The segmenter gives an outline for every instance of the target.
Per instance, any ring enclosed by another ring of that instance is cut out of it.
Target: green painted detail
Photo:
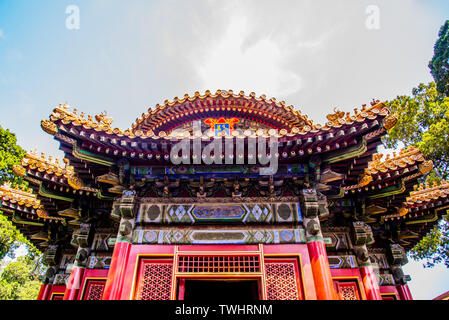
[[[119,243],[127,243],[131,244],[133,243],[133,239],[128,238],[124,237],[117,237],[115,242],[114,245],[117,245]]]
[[[307,243],[309,243],[317,241],[325,243],[323,238],[322,236],[319,236],[315,237],[311,237],[307,238],[306,244]]]
[[[424,223],[433,222],[438,220],[438,215],[436,211],[434,211],[434,212],[428,215],[426,215],[422,217],[421,216],[419,220],[407,221],[404,223],[407,225],[416,224],[420,224]]]
[[[298,174],[305,174],[309,173],[309,167],[306,165],[293,165],[288,167],[288,171],[289,173]]]
[[[70,202],[72,202],[75,200],[72,198],[66,197],[52,191],[46,188],[41,184],[39,188],[39,190],[38,194],[42,196],[54,199]]]
[[[337,154],[323,159],[323,162],[329,163],[333,163],[341,161],[355,157],[361,155],[367,151],[367,146],[366,141],[363,137],[362,139],[358,144],[340,152]]]
[[[336,199],[343,198],[345,194],[343,188],[339,188],[339,193],[334,195],[329,195],[328,194],[327,199]]]
[[[108,166],[108,167],[116,163],[113,159],[112,159],[95,154],[81,149],[75,143],[73,147],[73,154],[76,158],[94,163],[100,164],[101,165]]]
[[[361,263],[359,261],[358,266],[361,267],[368,267],[372,266],[371,262]]]
[[[404,192],[406,188],[404,183],[402,179],[399,183],[399,186],[397,185],[386,188],[382,193],[377,194],[370,196],[368,198],[375,199],[386,197],[393,195],[400,194]]]
[[[31,221],[25,220],[19,217],[14,214],[12,218],[12,222],[17,223],[23,224],[26,225],[38,226],[40,227],[44,226],[44,223],[33,222]]]
[[[134,231],[132,242],[135,244],[282,244],[305,243],[305,237],[304,230],[296,228],[276,229],[266,229],[262,228],[254,229],[245,228],[241,229],[183,229],[179,228],[155,229],[139,229]]]
[[[323,240],[323,242],[327,245],[332,245],[332,238],[328,237],[324,237]]]
[[[115,197],[105,196],[101,193],[101,189],[97,194],[97,198],[101,200],[113,200],[114,198]]]

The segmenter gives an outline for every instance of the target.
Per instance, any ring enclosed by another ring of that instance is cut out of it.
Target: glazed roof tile
[[[449,182],[445,181],[441,181],[443,182],[439,185],[435,184],[433,186],[429,186],[429,184],[415,186],[415,191],[411,192],[409,197],[407,197],[406,201],[407,205],[413,205],[425,203],[440,199],[449,197]]]
[[[403,169],[402,174],[405,174],[409,172],[406,168],[414,165],[418,165],[420,176],[428,172],[433,168],[433,161],[426,161],[420,150],[412,146],[411,146],[406,149],[401,150],[397,156],[394,151],[392,159],[388,153],[383,161],[382,159],[385,155],[378,153],[373,155],[373,160],[367,164],[369,165],[365,170],[364,174],[360,176],[359,183],[354,185],[343,187],[344,191],[347,191],[364,187],[376,182],[375,176],[380,175],[384,175],[398,170]]]
[[[133,124],[131,129],[122,130],[111,126],[113,122],[113,118],[107,116],[106,112],[100,114],[93,117],[89,115],[87,119],[83,112],[78,115],[78,111],[75,107],[71,112],[69,105],[61,104],[53,110],[49,120],[41,120],[41,128],[48,133],[53,135],[58,132],[58,123],[64,125],[70,124],[76,127],[81,127],[88,130],[92,129],[98,132],[103,132],[109,135],[117,135],[118,137],[159,139],[164,138],[169,140],[172,136],[164,131],[157,131],[158,126],[191,113],[203,112],[207,109],[220,109],[235,108],[237,112],[249,112],[245,105],[237,106],[227,106],[203,107],[186,111],[175,110],[179,105],[187,102],[200,101],[210,98],[221,98],[225,99],[231,97],[244,99],[249,103],[262,103],[265,109],[257,108],[253,112],[268,118],[276,118],[286,126],[279,130],[258,130],[254,132],[244,131],[243,137],[253,134],[271,136],[287,136],[304,135],[310,132],[314,133],[325,132],[331,129],[375,119],[379,116],[384,117],[383,125],[387,130],[394,126],[397,121],[397,115],[390,115],[388,108],[382,103],[378,101],[373,101],[370,107],[362,106],[361,110],[354,109],[354,114],[347,113],[336,110],[327,116],[328,121],[325,125],[315,124],[298,110],[294,110],[292,106],[286,106],[284,102],[276,102],[275,97],[267,100],[265,94],[257,98],[253,92],[247,97],[242,90],[237,96],[231,91],[217,90],[217,94],[212,94],[208,90],[203,96],[196,92],[194,96],[185,95],[183,99],[175,98],[173,102],[166,101],[164,105],[157,105],[155,109],[151,109]],[[156,126],[149,125],[152,120]]]
[[[0,199],[3,201],[34,209],[38,217],[43,219],[47,219],[65,221],[65,218],[55,217],[49,216],[43,205],[41,203],[36,194],[29,192],[25,187],[19,188],[12,187],[10,182],[6,182],[0,186]]]

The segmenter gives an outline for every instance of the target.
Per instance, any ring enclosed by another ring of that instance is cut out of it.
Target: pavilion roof
[[[40,200],[38,200],[36,195],[32,193],[27,191],[26,187],[18,188],[13,187],[10,182],[6,182],[0,186],[0,197],[3,201],[7,201],[11,203],[16,203],[21,206],[32,207],[36,209],[40,207]]]
[[[444,200],[449,199],[449,182],[443,180],[439,186],[436,182],[432,187],[428,184],[422,185],[415,185],[415,191],[411,192],[409,198],[408,196],[406,200],[406,204],[410,206],[416,207],[440,200]]]
[[[165,105],[157,105],[155,110],[151,109],[133,124],[131,129],[112,128],[113,118],[107,116],[105,112],[93,117],[90,115],[86,116],[82,111],[79,115],[77,109],[70,110],[69,105],[61,104],[54,109],[48,120],[42,120],[41,127],[48,133],[54,135],[58,132],[58,127],[70,124],[82,130],[92,130],[96,132],[104,132],[109,136],[155,140],[164,139],[168,140],[172,138],[169,131],[174,127],[167,128],[170,122],[178,123],[184,116],[186,120],[201,119],[203,114],[226,112],[233,116],[249,117],[256,116],[267,121],[278,121],[279,125],[272,125],[272,130],[259,130],[253,133],[245,132],[244,136],[254,134],[280,137],[285,136],[303,136],[309,133],[320,135],[332,129],[337,129],[345,126],[376,119],[378,115],[385,119],[383,123],[387,130],[395,124],[397,120],[396,114],[388,118],[389,111],[384,104],[378,101],[373,101],[370,107],[362,106],[360,111],[355,109],[353,115],[335,109],[333,113],[327,115],[328,122],[324,125],[316,124],[305,115],[291,106],[286,106],[284,102],[276,102],[275,97],[267,100],[264,94],[256,99],[254,92],[247,96],[241,91],[239,95],[232,94],[232,90],[227,91],[217,90],[217,94],[212,94],[208,90],[203,96],[196,92],[193,98],[186,94],[184,99],[175,98],[173,102],[166,101]],[[162,130],[163,126],[167,127],[166,131]],[[240,103],[236,103],[239,98]]]
[[[39,218],[43,219],[56,220],[64,221],[64,218],[50,216],[38,198],[37,195],[31,192],[24,187],[20,188],[12,186],[10,182],[6,182],[0,186],[0,198],[4,205],[17,209],[24,208],[18,211],[25,211],[29,213],[36,214]]]
[[[433,168],[433,161],[426,161],[420,150],[410,145],[407,149],[401,149],[398,155],[394,151],[392,158],[388,153],[383,161],[384,154],[379,153],[373,154],[372,158],[373,160],[369,162],[367,167],[364,171],[364,174],[360,176],[359,183],[343,187],[344,191],[366,188],[384,183],[388,180],[400,178],[415,173],[414,178],[416,178],[428,172]],[[418,172],[415,172],[417,168]]]
[[[82,181],[78,177],[75,168],[69,164],[69,159],[65,158],[63,159],[64,167],[58,159],[53,160],[51,156],[47,158],[43,152],[40,157],[36,151],[32,151],[26,154],[22,160],[21,165],[15,165],[13,168],[14,172],[19,176],[25,176],[26,174],[28,180],[36,178],[65,186],[71,189],[96,192],[96,189],[84,186]]]

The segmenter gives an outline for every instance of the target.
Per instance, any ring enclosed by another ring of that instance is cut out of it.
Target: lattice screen
[[[256,273],[260,272],[260,261],[259,256],[179,256],[178,261],[178,272],[181,273]]]
[[[286,262],[278,261],[269,262],[265,261],[265,274],[267,294],[267,300],[296,300],[300,299],[300,292],[298,286],[298,275],[295,261],[284,261]]]
[[[105,286],[105,281],[88,281],[85,295],[84,296],[84,300],[101,300],[102,298],[103,291]]]
[[[341,300],[361,300],[361,299],[358,286],[356,281],[334,281],[334,284],[339,295]]]
[[[172,280],[172,275],[173,265],[171,261],[169,262],[153,261],[148,260],[143,262],[140,275],[138,291],[137,298],[139,300],[169,300]]]

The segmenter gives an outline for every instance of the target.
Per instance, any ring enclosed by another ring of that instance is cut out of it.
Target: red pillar
[[[48,284],[42,284],[38,295],[37,300],[48,300],[52,285]]]
[[[320,241],[312,241],[307,244],[315,285],[316,292],[318,300],[338,300],[333,283],[329,264],[325,247],[324,242]]]
[[[64,300],[77,300],[82,282],[84,271],[85,269],[81,267],[75,266],[72,270],[69,278],[67,283],[66,290],[64,294]]]
[[[382,300],[382,298],[380,292],[380,288],[377,281],[373,267],[370,264],[369,266],[365,266],[360,268],[363,283],[365,290],[366,296],[368,300]]]
[[[397,288],[398,291],[400,296],[401,300],[413,300],[411,293],[409,289],[408,285],[398,285]]]
[[[114,250],[108,275],[102,298],[102,300],[119,300],[121,296],[122,290],[128,258],[131,246],[130,242],[120,242],[115,244]]]

